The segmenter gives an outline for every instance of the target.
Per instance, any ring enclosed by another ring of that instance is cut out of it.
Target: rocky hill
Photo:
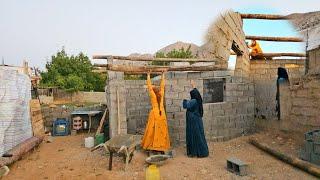
[[[288,16],[291,22],[301,34],[306,42],[308,46],[308,50],[314,49],[319,47],[320,45],[320,11],[315,11],[317,12],[301,13],[296,13],[289,15]]]
[[[190,46],[190,51],[191,51],[193,55],[197,55],[199,50],[199,46],[198,46],[195,44],[191,43],[187,43],[179,41],[178,42],[171,44],[157,51],[158,52],[164,52],[162,53],[166,54],[174,49],[178,50],[182,48],[186,49],[185,50]]]
[[[314,27],[319,25],[320,23],[320,11],[315,11],[317,12],[299,13],[297,13],[291,14],[287,16],[295,27],[296,27],[298,31],[304,30],[305,29]]]

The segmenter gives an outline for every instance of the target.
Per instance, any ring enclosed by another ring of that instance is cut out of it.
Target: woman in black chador
[[[195,85],[193,81],[191,83],[193,87],[193,89],[190,93],[191,97],[191,100],[183,100],[183,109],[187,109],[186,116],[186,137],[187,151],[187,155],[190,157],[206,157],[209,155],[208,148],[204,133],[203,120],[202,122],[203,112],[203,107],[202,100],[201,96],[199,92],[195,87]]]

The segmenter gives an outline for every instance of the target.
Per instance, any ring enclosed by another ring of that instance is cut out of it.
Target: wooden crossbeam
[[[264,53],[260,54],[254,54],[254,56],[269,57],[280,57],[284,56],[295,57],[306,57],[306,54],[304,53]],[[251,55],[253,55],[252,53]]]
[[[244,19],[258,19],[273,20],[287,20],[288,18],[288,17],[281,15],[265,14],[240,14],[241,18]]]
[[[210,59],[196,58],[185,59],[183,58],[156,58],[138,57],[120,56],[101,55],[100,55],[93,55],[93,59],[105,59],[109,60],[114,59],[118,60],[131,61],[146,61],[153,62],[151,61],[166,62],[218,62],[219,60]]]
[[[302,38],[292,37],[275,37],[259,36],[246,36],[246,39],[249,40],[255,40],[270,41],[288,42],[303,42],[303,39]]]
[[[175,71],[208,71],[223,70],[227,70],[224,68],[220,68],[222,67],[212,65],[208,66],[178,66],[174,67],[170,66],[132,66],[124,65],[104,64],[95,64],[96,67],[105,67],[107,71],[108,70],[113,71],[118,71],[128,73],[146,73],[150,71],[153,72]]]

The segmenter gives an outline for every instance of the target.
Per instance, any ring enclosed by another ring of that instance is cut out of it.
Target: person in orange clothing
[[[169,150],[170,146],[170,142],[168,130],[166,114],[164,106],[164,95],[165,89],[164,91],[165,83],[165,76],[163,72],[162,74],[160,86],[160,89],[152,85],[150,77],[150,71],[147,76],[147,86],[149,93],[151,101],[152,108],[149,114],[148,120],[145,131],[142,141],[141,145],[143,149],[163,152]]]
[[[251,59],[262,59],[260,58],[265,59],[262,57],[264,56],[258,55],[263,53],[263,52],[259,44],[256,40],[251,40],[251,44],[248,46],[251,50]]]

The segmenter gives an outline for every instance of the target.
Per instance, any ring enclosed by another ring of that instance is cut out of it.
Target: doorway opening
[[[280,89],[282,89],[279,87],[283,86],[287,86],[289,83],[289,79],[287,71],[285,68],[279,67],[278,69],[278,73],[277,73],[278,75],[276,83],[277,85],[276,102],[276,109],[278,120],[280,120],[281,114],[280,99],[281,93]]]

